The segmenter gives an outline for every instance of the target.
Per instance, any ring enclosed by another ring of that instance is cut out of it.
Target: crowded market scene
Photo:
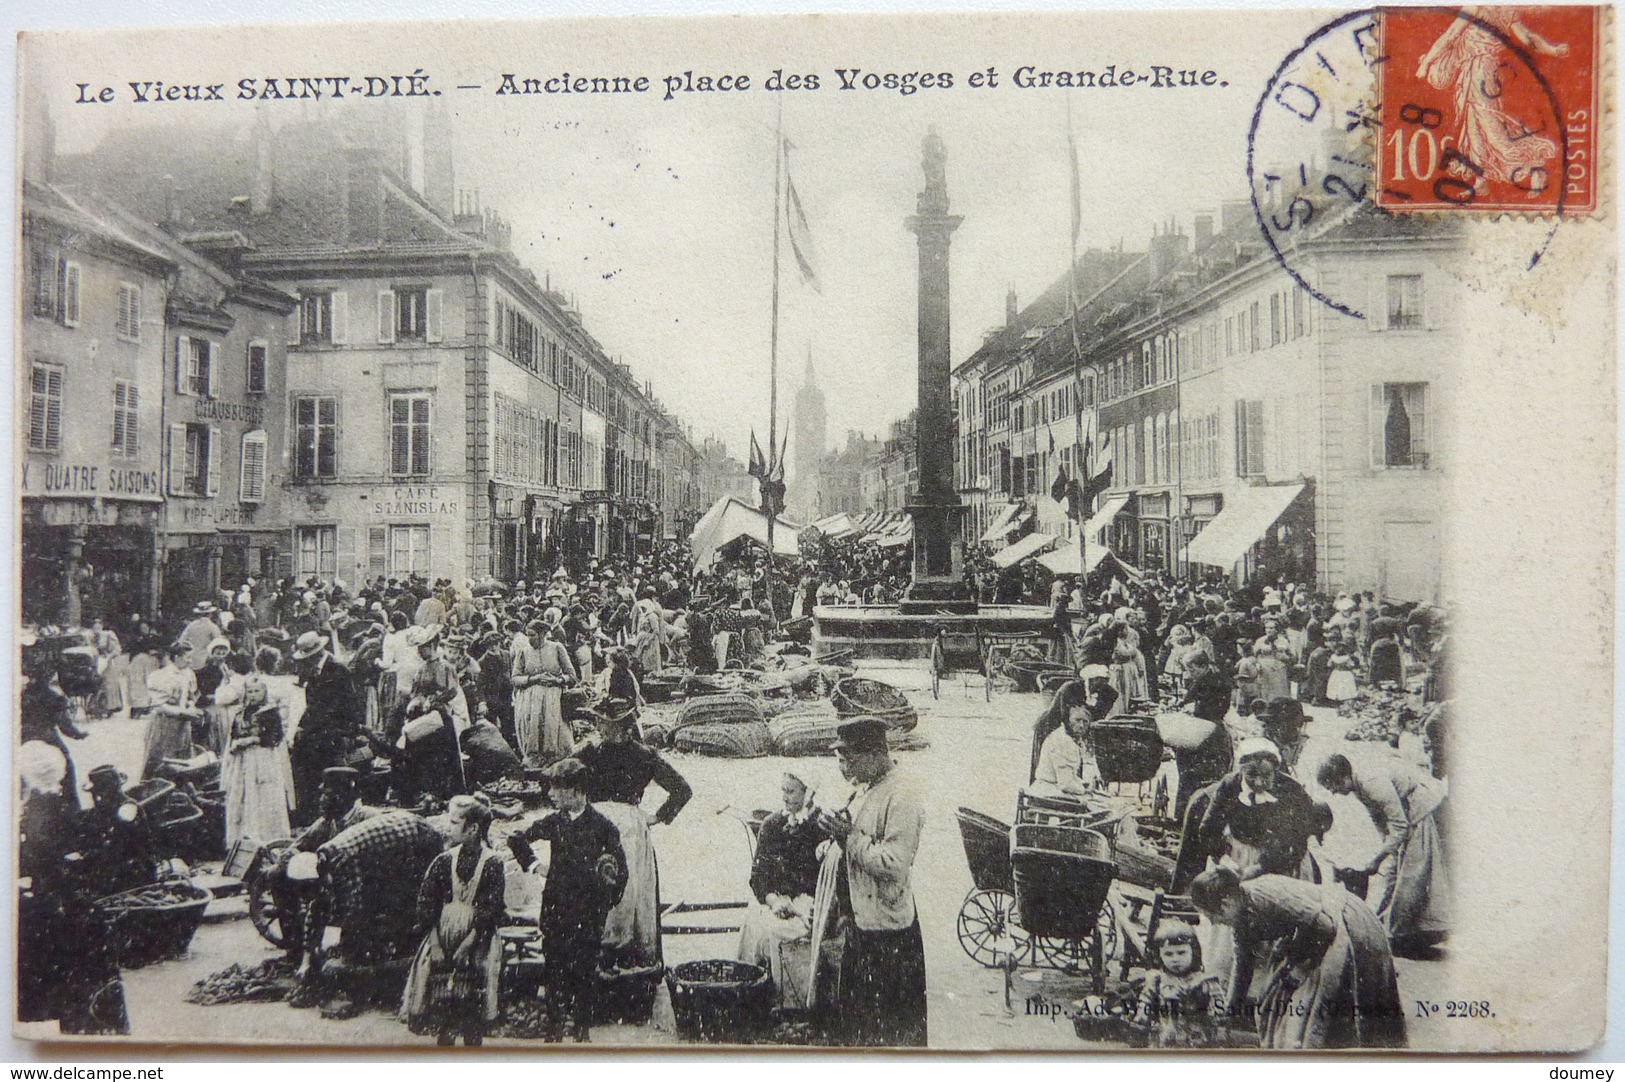
[[[809,617],[897,576],[882,548],[807,531],[806,557],[775,558],[746,530],[701,568],[682,545],[546,571],[533,581],[254,581],[200,599],[166,626],[98,614],[87,628],[32,627],[22,649],[23,1018],[55,1020],[63,1033],[132,1033],[133,990],[153,982],[200,1011],[252,1004],[460,1041],[634,1039],[923,1046],[933,987],[983,984],[1001,1019],[1060,1012],[1086,1041],[1170,1047],[1402,1047],[1396,963],[1426,968],[1446,943],[1448,891],[1440,812],[1446,781],[1442,612],[1284,583],[1243,586],[1107,570],[1081,580],[1020,567],[1022,597],[1049,625],[964,661],[951,649],[924,663],[870,662],[815,648]],[[976,716],[1016,783],[1002,805],[951,808],[941,761],[988,754],[955,731]],[[34,947],[67,935],[89,948],[69,958]],[[935,928],[921,897],[938,907],[951,895],[965,900]],[[957,826],[966,864],[952,868]]]

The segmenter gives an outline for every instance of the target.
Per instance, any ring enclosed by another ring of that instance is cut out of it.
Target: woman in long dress
[[[424,936],[409,974],[400,1016],[415,1034],[435,1033],[439,1045],[453,1045],[460,1034],[466,1046],[482,1045],[486,1029],[498,1018],[502,947],[497,932],[504,915],[505,872],[503,862],[486,842],[493,812],[484,796],[456,796],[448,808],[452,832],[451,847],[433,860],[424,876],[417,897],[417,923]]]
[[[562,687],[574,681],[574,669],[563,646],[551,637],[549,629],[539,621],[531,624],[524,635],[517,636],[511,671],[514,690],[515,729],[519,740],[519,754],[530,765],[544,765],[570,754],[572,737],[562,712]]]
[[[1339,886],[1315,884],[1279,875],[1266,875],[1244,882],[1229,868],[1220,867],[1199,875],[1191,887],[1191,900],[1208,918],[1234,930],[1237,958],[1231,973],[1226,1001],[1233,1013],[1241,1007],[1253,976],[1255,954],[1268,947],[1266,978],[1257,1009],[1260,1047],[1293,1050],[1327,1048],[1393,1049],[1406,1046],[1404,1016],[1385,928],[1364,902]]]
[[[661,959],[659,934],[658,871],[650,829],[654,823],[670,823],[692,796],[692,790],[682,775],[660,755],[634,738],[637,710],[628,700],[611,698],[595,714],[599,736],[576,750],[575,757],[588,766],[588,795],[590,802],[618,828],[627,863],[628,880],[624,893],[606,920],[603,942],[618,960],[636,968],[653,964]],[[652,781],[668,794],[659,809],[649,814],[640,808],[647,787]]]
[[[1448,929],[1450,895],[1436,813],[1447,793],[1446,783],[1397,758],[1383,764],[1363,764],[1357,772],[1346,757],[1335,753],[1320,764],[1316,781],[1330,792],[1357,797],[1383,839],[1376,853],[1359,872],[1379,876],[1368,893],[1379,919],[1386,925],[1393,950],[1401,955],[1429,948],[1444,939]]]
[[[806,782],[798,774],[785,772],[781,786],[783,808],[769,816],[760,827],[749,885],[759,904],[750,908],[743,923],[738,950],[738,959],[765,968],[771,974],[782,1007],[805,1008],[805,979],[785,975],[780,948],[782,944],[810,938],[820,863],[818,848],[829,834],[818,824]]]
[[[281,707],[268,701],[265,683],[255,677],[242,686],[241,708],[234,716],[230,739],[221,769],[226,801],[226,841],[228,849],[245,838],[263,842],[289,837],[292,831],[289,813],[293,798],[293,778],[285,738],[285,720]]]
[[[201,717],[201,711],[196,708],[197,687],[194,673],[184,664],[192,649],[178,641],[167,648],[165,665],[147,676],[147,685],[152,705],[152,714],[145,736],[143,779],[150,778],[166,758],[188,758],[191,754],[193,720]]]

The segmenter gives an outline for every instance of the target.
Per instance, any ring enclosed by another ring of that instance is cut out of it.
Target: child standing
[[[1340,642],[1334,649],[1329,661],[1329,677],[1325,695],[1328,700],[1339,703],[1354,699],[1358,692],[1355,672],[1358,662],[1353,645],[1346,642]]]
[[[574,757],[562,759],[549,770],[550,797],[557,810],[509,837],[509,844],[521,868],[529,869],[535,858],[529,843],[543,839],[551,844],[551,857],[539,914],[545,958],[543,975],[549,1024],[546,1041],[557,1042],[567,1036],[577,1042],[588,1042],[594,1007],[598,962],[606,919],[627,886],[627,864],[616,825],[587,803],[589,767]]]
[[[493,813],[488,797],[455,795],[448,804],[453,846],[435,858],[426,873],[418,894],[418,924],[426,933],[408,977],[401,1016],[415,1034],[436,1033],[439,1045],[450,1046],[460,1033],[466,1046],[481,1045],[487,1026],[497,1018],[502,949],[497,931],[504,914],[505,878],[503,864],[486,842]]]

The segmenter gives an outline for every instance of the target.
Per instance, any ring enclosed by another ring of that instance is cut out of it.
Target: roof
[[[718,551],[725,545],[743,538],[749,538],[767,547],[768,517],[764,512],[733,496],[722,496],[696,523],[689,540],[693,560],[696,566],[707,566],[714,561]],[[780,516],[775,521],[773,550],[776,555],[795,556],[799,554],[799,526]]]

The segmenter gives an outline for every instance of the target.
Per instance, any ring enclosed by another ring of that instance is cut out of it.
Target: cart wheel
[[[1035,938],[1032,942],[1032,955],[1035,964],[1079,975],[1092,969],[1093,937],[1086,939]],[[1111,901],[1103,902],[1100,914],[1097,918],[1095,933],[1101,945],[1101,969],[1103,974],[1106,962],[1115,957],[1119,945],[1115,913]]]
[[[985,967],[997,968],[1006,954],[998,948],[1000,938],[1012,937],[1016,945],[1014,953],[1018,961],[1029,956],[1034,942],[1014,923],[1015,900],[1013,894],[998,890],[973,890],[962,904],[957,921],[957,931],[959,943],[972,960]]]
[[[250,919],[257,932],[274,947],[283,948],[287,946],[282,926],[282,911],[271,891],[271,871],[276,865],[276,853],[292,843],[285,840],[269,843],[256,859],[244,881]]]

